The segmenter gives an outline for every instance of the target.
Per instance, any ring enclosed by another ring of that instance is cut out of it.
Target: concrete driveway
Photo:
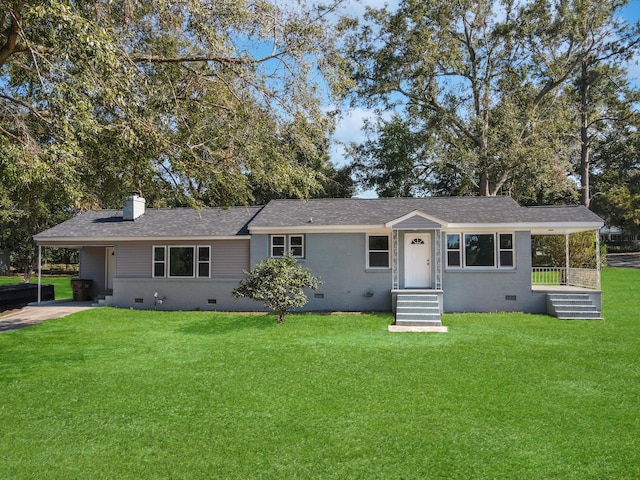
[[[634,268],[640,268],[640,253],[625,253],[607,254],[607,266],[613,267]]]
[[[91,302],[55,301],[50,301],[39,304],[32,304],[17,310],[12,310],[0,313],[0,332],[19,329],[48,320],[59,318],[87,309],[93,308]]]

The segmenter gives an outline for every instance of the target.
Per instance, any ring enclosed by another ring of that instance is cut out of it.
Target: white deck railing
[[[556,267],[532,267],[532,285],[568,286],[572,286],[585,288],[596,289],[600,289],[600,280],[599,271],[596,269]]]

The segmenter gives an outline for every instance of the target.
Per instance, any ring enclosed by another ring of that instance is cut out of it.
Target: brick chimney
[[[132,192],[131,196],[127,197],[125,200],[123,211],[123,220],[132,221],[136,219],[145,213],[145,208],[146,200],[140,196],[140,193],[136,191],[137,192]]]

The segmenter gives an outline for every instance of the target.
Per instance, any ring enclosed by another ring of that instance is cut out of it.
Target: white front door
[[[105,251],[106,256],[105,261],[105,281],[106,289],[113,289],[113,280],[115,273],[116,266],[115,247],[106,247]]]
[[[405,262],[405,288],[431,288],[431,264],[430,266],[431,255],[430,234],[405,234],[405,250],[404,254]]]

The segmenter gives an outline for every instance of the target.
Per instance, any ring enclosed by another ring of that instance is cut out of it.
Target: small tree
[[[315,290],[319,287],[320,280],[307,269],[298,265],[295,259],[290,253],[280,258],[269,258],[259,263],[249,272],[245,271],[246,278],[240,282],[239,286],[232,292],[234,297],[245,297],[264,302],[265,307],[278,313],[278,323],[282,323],[287,312],[296,307],[303,307],[307,302],[307,298],[304,292],[305,287]]]

